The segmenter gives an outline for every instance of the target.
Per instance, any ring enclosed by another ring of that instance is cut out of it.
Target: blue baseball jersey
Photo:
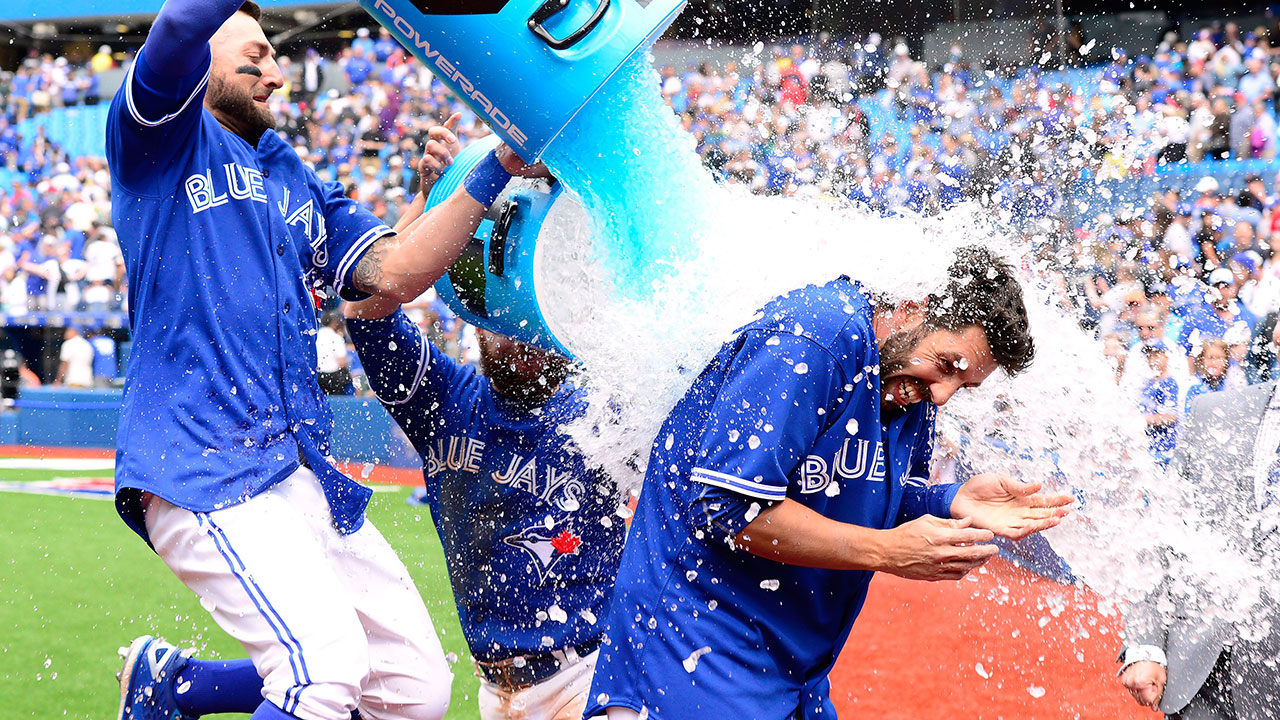
[[[532,411],[508,403],[471,367],[457,363],[434,347],[402,312],[377,320],[348,320],[348,329],[376,393],[423,458],[427,503],[442,541],[463,631],[475,658],[493,662],[518,655],[539,654],[599,638],[623,547],[625,529],[615,486],[599,469],[588,467],[582,454],[560,426],[582,415],[588,405],[585,391],[565,382],[543,406]]]
[[[117,446],[117,505],[127,523],[146,538],[137,498],[145,490],[191,511],[211,511],[246,500],[297,470],[301,456],[316,473],[331,507],[335,526],[345,533],[359,528],[370,491],[334,470],[327,455],[332,414],[316,380],[316,313],[312,291],[327,285],[348,299],[364,297],[350,286],[352,270],[366,248],[392,230],[346,198],[340,184],[323,184],[275,132],[265,131],[255,146],[222,127],[202,105],[209,76],[209,53],[191,76],[165,77],[148,66],[145,46],[114,98],[108,115],[107,153],[112,176],[112,212],[129,276],[133,348],[127,367]]]
[[[823,286],[808,286],[776,300],[719,352],[667,418],[656,440],[622,563],[586,717],[612,705],[648,710],[650,718],[714,717],[771,720],[834,717],[827,675],[863,604],[872,572],[811,569],[761,558],[704,533],[698,514],[706,509],[700,500],[709,486],[751,501],[739,528],[769,503],[790,498],[831,519],[872,528],[889,528],[927,512],[947,515],[957,485],[926,486],[936,406],[920,402],[892,418],[882,417],[878,349],[872,329],[872,309],[860,286],[843,278]]]
[[[1179,415],[1179,386],[1175,379],[1167,375],[1159,378],[1151,378],[1145,381],[1141,389],[1139,407],[1144,414],[1162,414]],[[1178,430],[1178,423],[1166,426],[1147,426],[1146,431],[1149,441],[1150,453],[1163,462],[1168,462],[1176,445]]]

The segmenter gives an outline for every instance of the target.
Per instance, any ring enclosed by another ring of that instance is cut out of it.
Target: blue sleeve
[[[208,42],[225,21],[235,14],[243,4],[243,0],[166,0],[158,14],[147,39],[144,50],[158,77],[183,78],[206,66],[209,53]]]
[[[693,501],[689,516],[690,529],[699,540],[724,543],[732,548],[734,538],[764,509],[773,505],[774,501],[756,500],[715,485],[703,485]]]
[[[379,399],[416,447],[422,447],[427,440],[431,415],[441,408],[441,403],[448,391],[458,389],[469,380],[463,375],[474,375],[440,352],[424,338],[418,327],[401,310],[389,317],[369,320],[349,318],[346,322],[347,329],[372,388]]]
[[[944,518],[951,518],[951,504],[963,483],[929,484],[929,466],[932,455],[936,409],[930,407],[921,409],[926,413],[923,426],[917,436],[912,455],[912,463],[908,471],[897,519],[897,525],[926,515]]]
[[[750,329],[738,338],[736,349],[727,360],[723,382],[710,407],[699,444],[699,452],[690,476],[692,481],[719,487],[752,498],[774,501],[786,499],[792,471],[824,430],[846,382],[833,354],[806,337]]]
[[[950,483],[929,485],[926,479],[911,477],[906,482],[897,520],[897,525],[927,515],[943,518],[951,518],[951,504],[963,483]]]
[[[327,182],[322,187],[324,206],[326,236],[322,248],[313,254],[313,263],[330,286],[345,300],[357,301],[370,296],[354,287],[353,277],[356,265],[366,252],[378,239],[393,234],[393,230],[357,202],[347,197],[343,186],[337,182]]]

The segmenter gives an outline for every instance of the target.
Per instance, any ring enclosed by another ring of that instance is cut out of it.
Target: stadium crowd
[[[1225,23],[1204,27],[1190,39],[1169,35],[1152,56],[1131,57],[1123,48],[1100,50],[1073,31],[1065,54],[1084,83],[1064,74],[973,59],[957,44],[941,67],[927,68],[901,40],[818,38],[810,44],[754,49],[736,63],[661,68],[661,92],[695,140],[705,164],[723,179],[763,194],[843,196],[881,211],[931,212],[961,201],[979,201],[1032,240],[1043,263],[1087,328],[1095,330],[1115,364],[1117,381],[1148,416],[1153,450],[1165,458],[1176,437],[1178,418],[1195,395],[1271,378],[1277,365],[1273,337],[1280,300],[1280,177],[1250,176],[1241,188],[1225,188],[1207,176],[1190,192],[1159,193],[1146,205],[1106,215],[1070,205],[1075,180],[1120,181],[1154,174],[1161,165],[1191,161],[1275,157],[1278,142],[1275,102],[1280,74],[1280,32]],[[19,122],[54,106],[98,101],[96,78],[116,61],[106,46],[82,67],[48,55],[30,55],[15,72],[0,74],[0,164],[15,178],[0,190],[0,304],[9,316],[40,310],[118,311],[127,308],[127,279],[110,221],[110,185],[103,158],[69,156],[42,133],[20,137]],[[457,133],[464,144],[488,130],[385,31],[361,30],[333,57],[309,49],[279,58],[287,84],[270,99],[282,134],[324,179],[336,180],[390,224],[415,191],[413,168],[429,128],[456,111],[464,115]],[[456,357],[476,359],[474,334],[436,299],[427,296],[410,308],[434,339]],[[334,393],[360,389],[359,362],[327,334],[321,361]],[[1063,55],[1053,35],[1028,39],[1043,65],[1055,64]]]

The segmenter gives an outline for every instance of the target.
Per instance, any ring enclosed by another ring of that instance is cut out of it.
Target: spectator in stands
[[[1215,160],[1226,160],[1230,156],[1232,115],[1230,104],[1226,98],[1219,96],[1212,99],[1210,103],[1210,111],[1212,115],[1212,120],[1208,128],[1208,135],[1205,141],[1205,158]]]
[[[1227,344],[1220,338],[1209,338],[1201,343],[1200,350],[1194,357],[1194,374],[1186,391],[1185,400],[1185,409],[1189,410],[1195,398],[1204,393],[1235,389],[1228,381],[1227,372],[1229,364]]]
[[[109,70],[115,67],[116,63],[112,52],[112,48],[108,45],[104,44],[99,47],[96,54],[91,59],[89,65],[90,69],[96,74],[100,74]]]
[[[1137,332],[1137,339],[1127,351],[1124,374],[1122,385],[1133,392],[1137,392],[1154,376],[1152,367],[1147,357],[1148,349],[1166,338],[1167,317],[1155,304],[1147,302],[1135,313],[1133,324]],[[1180,386],[1184,386],[1190,374],[1190,364],[1186,355],[1178,345],[1169,346],[1165,344],[1163,352],[1165,359],[1165,372],[1173,378]]]
[[[94,352],[93,367],[94,386],[102,388],[111,387],[117,379],[119,372],[119,365],[117,355],[117,344],[114,339],[104,332],[100,331],[88,331],[86,334]]]
[[[1256,384],[1270,382],[1280,377],[1280,346],[1280,325],[1277,321],[1278,311],[1271,311],[1259,322],[1252,337],[1246,359],[1246,376],[1249,384]]]
[[[120,300],[117,290],[124,287],[125,273],[124,259],[113,230],[107,227],[95,224],[85,245],[84,256],[86,267],[84,277],[85,287],[82,294],[84,309],[90,312],[104,312],[118,308]]]
[[[1237,290],[1235,277],[1231,270],[1225,267],[1219,267],[1211,272],[1208,279],[1209,290],[1202,301],[1183,308],[1184,325],[1177,342],[1190,354],[1196,353],[1196,345],[1209,338],[1226,338],[1228,331],[1234,328],[1246,338],[1250,337],[1257,320],[1243,305],[1236,300]]]
[[[324,83],[325,71],[325,61],[314,48],[307,48],[300,74],[299,91],[296,96],[299,102],[308,105],[312,105]]]
[[[335,311],[331,311],[326,314],[316,335],[318,364],[317,369],[320,386],[326,395],[346,395],[354,393],[342,315]]]
[[[367,58],[365,50],[360,46],[353,46],[343,66],[349,85],[356,89],[365,84],[373,72],[373,65]],[[367,34],[367,29],[362,28],[363,31]]]
[[[1169,462],[1176,444],[1179,412],[1178,401],[1180,394],[1178,382],[1168,374],[1168,347],[1163,340],[1156,340],[1142,345],[1144,358],[1149,368],[1150,376],[1141,386],[1139,406],[1146,419],[1150,453],[1164,466]]]
[[[63,342],[59,351],[59,369],[54,384],[62,386],[81,388],[90,388],[94,386],[94,374],[93,369],[95,353],[93,348],[79,327],[72,326],[65,329]]]

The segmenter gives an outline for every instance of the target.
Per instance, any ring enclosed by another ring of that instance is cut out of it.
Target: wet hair
[[[256,21],[260,21],[262,13],[259,5],[253,0],[245,0],[237,11],[248,15]]]
[[[958,332],[971,327],[978,327],[985,335],[996,363],[1010,375],[1015,375],[1028,368],[1034,359],[1035,349],[1021,287],[1016,277],[1013,266],[987,249],[979,246],[967,246],[959,249],[948,271],[948,282],[941,294],[930,294],[925,322],[931,328]]]

